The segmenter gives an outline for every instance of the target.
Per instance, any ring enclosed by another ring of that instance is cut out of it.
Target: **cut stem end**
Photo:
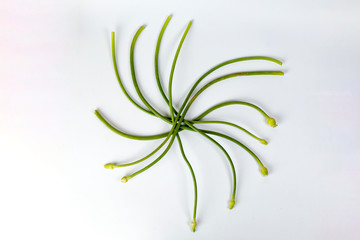
[[[130,178],[131,180],[131,177],[125,176],[121,179],[121,182],[126,183]]]
[[[268,169],[267,168],[263,166],[260,170],[260,172],[261,172],[263,176],[267,176],[268,174]]]
[[[196,221],[192,221],[190,224],[192,228],[192,231],[195,232],[195,230],[197,223]]]
[[[230,200],[229,203],[229,209],[233,209],[233,208],[235,204],[235,200]]]

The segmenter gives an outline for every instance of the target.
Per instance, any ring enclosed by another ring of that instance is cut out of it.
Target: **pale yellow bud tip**
[[[196,221],[192,221],[190,224],[192,228],[192,231],[195,232],[195,230],[197,223]]]
[[[269,144],[268,143],[266,140],[262,139],[261,138],[260,142],[265,145]]]
[[[267,176],[268,174],[268,169],[266,167],[262,167],[260,170],[263,176]]]
[[[267,123],[272,127],[276,127],[277,126],[276,122],[274,118],[268,118]]]
[[[232,209],[233,208],[235,204],[235,200],[230,200],[229,203],[229,209]]]
[[[106,164],[103,166],[107,169],[114,169],[115,168],[113,163],[108,163],[110,164]]]
[[[126,183],[130,178],[126,176],[124,176],[121,180],[121,182]]]

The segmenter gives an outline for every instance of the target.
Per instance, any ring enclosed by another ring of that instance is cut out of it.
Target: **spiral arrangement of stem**
[[[242,101],[229,101],[218,104],[208,109],[195,118],[191,120],[186,119],[186,114],[195,100],[207,89],[211,86],[221,81],[236,77],[259,75],[284,75],[283,71],[260,71],[238,72],[221,76],[212,80],[196,91],[197,87],[205,78],[216,70],[227,65],[243,61],[259,60],[272,62],[277,64],[282,65],[281,61],[270,57],[258,56],[237,58],[220,63],[206,72],[197,80],[188,93],[181,106],[178,110],[174,108],[172,94],[173,90],[172,86],[175,69],[180,50],[193,22],[189,22],[182,36],[173,60],[168,83],[168,93],[166,94],[162,85],[159,73],[159,54],[161,42],[165,31],[172,17],[168,16],[159,34],[156,46],[154,59],[155,77],[159,91],[169,108],[169,116],[163,115],[151,105],[141,92],[137,81],[134,60],[134,53],[137,40],[145,26],[141,26],[134,35],[131,45],[130,52],[130,63],[132,80],[137,94],[146,108],[139,105],[129,94],[124,86],[118,70],[115,52],[115,34],[113,31],[111,36],[112,44],[112,57],[115,74],[122,91],[130,102],[144,112],[158,118],[171,125],[171,129],[168,132],[155,135],[144,136],[132,135],[120,130],[112,125],[103,115],[99,110],[95,110],[96,116],[112,131],[126,138],[137,140],[149,140],[164,139],[162,143],[151,152],[142,158],[132,162],[126,163],[107,163],[104,168],[111,169],[132,166],[147,160],[151,157],[166,145],[166,147],[158,157],[143,168],[139,169],[131,174],[122,178],[122,182],[126,182],[136,176],[148,170],[162,159],[170,149],[176,139],[185,162],[188,167],[192,177],[194,188],[194,201],[193,218],[190,224],[194,232],[197,224],[196,220],[197,202],[197,184],[196,177],[190,162],[186,156],[184,148],[179,133],[184,130],[194,131],[198,133],[216,145],[223,152],[227,159],[231,168],[233,183],[231,197],[229,204],[230,210],[234,207],[236,195],[236,173],[232,158],[221,144],[209,135],[217,136],[228,140],[236,144],[245,150],[253,157],[260,167],[260,171],[265,177],[268,173],[268,171],[256,154],[238,140],[220,132],[201,129],[195,126],[198,124],[217,124],[228,125],[244,132],[261,143],[266,145],[267,141],[259,137],[242,127],[230,122],[214,120],[203,120],[203,118],[215,110],[230,105],[240,105],[252,108],[259,112],[266,120],[271,127],[276,127],[276,120],[272,118],[259,107],[253,104]]]

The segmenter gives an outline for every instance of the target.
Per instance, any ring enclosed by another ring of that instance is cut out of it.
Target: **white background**
[[[2,0],[0,6],[0,190],[0,239],[266,239],[360,239],[359,225],[360,221],[360,139],[360,93],[359,73],[360,53],[360,2],[355,0],[249,1],[158,1],[64,1]],[[117,84],[111,61],[110,33],[115,30],[120,73],[130,93],[138,100],[132,85],[128,60],[131,39],[140,25],[148,24],[139,39],[135,54],[138,78],[141,88],[150,102],[166,114],[168,110],[156,88],[153,66],[156,39],[164,21],[170,13],[173,17],[165,34],[160,54],[160,70],[163,82],[167,81],[175,50],[188,21],[195,20],[179,57],[174,80],[174,101],[177,108],[195,80],[211,67],[223,61],[237,57],[263,55],[278,58],[284,62],[283,66],[261,61],[238,63],[215,72],[205,82],[226,73],[254,70],[284,70],[286,76],[259,76],[234,78],[212,86],[195,102],[188,116],[193,117],[205,109],[217,103],[230,100],[243,100],[257,104],[277,119],[278,127],[274,129],[267,125],[261,115],[251,109],[239,106],[227,107],[210,114],[207,119],[227,120],[241,125],[268,140],[270,145],[265,146],[232,128],[220,126],[201,126],[224,132],[242,141],[259,155],[269,170],[269,177],[262,177],[254,160],[238,146],[217,138],[233,158],[238,176],[237,203],[232,211],[227,208],[232,186],[230,168],[222,152],[201,136],[190,132],[181,132],[186,153],[195,170],[199,186],[198,225],[195,234],[190,231],[193,197],[191,176],[182,158],[176,142],[166,157],[151,169],[123,184],[119,179],[145,165],[113,170],[104,169],[103,165],[109,162],[128,162],[144,156],[162,141],[134,141],[117,135],[106,128],[93,113],[98,107],[119,128],[133,134],[145,135],[163,132],[169,129],[167,124],[142,112],[128,102]]]

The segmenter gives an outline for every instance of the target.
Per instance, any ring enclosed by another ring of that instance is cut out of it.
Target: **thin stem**
[[[102,115],[98,110],[95,110],[95,114],[101,122],[103,122],[109,129],[118,134],[122,136],[130,139],[139,140],[154,140],[163,138],[168,136],[169,133],[165,133],[161,134],[146,136],[139,136],[128,134],[124,132],[121,131],[110,124]]]
[[[234,165],[232,160],[230,156],[221,144],[220,144],[201,130],[202,129],[198,129],[195,127],[189,122],[185,120],[184,123],[186,124],[195,131],[202,135],[211,141],[221,149],[226,156],[230,164],[232,172],[233,178],[233,187],[232,196],[232,200],[235,200],[236,190],[236,173]]]
[[[111,164],[112,166],[112,168],[125,167],[134,165],[142,162],[147,159],[153,155],[159,150],[161,149],[161,147],[165,145],[165,144],[169,139],[171,135],[170,133],[169,133],[165,140],[154,150],[151,153],[144,157],[136,161],[130,163],[124,164]],[[170,145],[170,147],[172,143],[171,141]]]
[[[169,98],[169,102],[170,114],[172,121],[174,121],[174,114],[172,100],[172,85],[173,77],[177,60],[182,46],[188,32],[192,24],[192,22],[191,20],[188,24],[186,29],[179,44],[173,61],[169,79],[168,94]]]
[[[167,147],[161,155],[155,160],[143,168],[130,175],[127,177],[128,179],[132,178],[141,173],[147,170],[157,163],[159,161],[164,157],[171,147],[174,141],[175,137],[175,135],[173,135]]]
[[[283,75],[284,73],[280,71],[257,71],[253,72],[239,72],[222,76],[215,79],[205,85],[191,98],[183,112],[181,112],[182,109],[179,110],[179,114],[183,114],[181,116],[180,122],[182,122],[185,117],[186,114],[192,104],[199,95],[209,87],[214,84],[221,81],[234,77],[240,76],[259,75]]]
[[[180,138],[179,134],[176,135],[177,138],[181,153],[191,173],[193,181],[194,189],[194,202],[193,217],[193,221],[196,222],[196,218],[197,202],[197,183],[195,175],[192,167],[186,156],[184,151],[182,142]]]
[[[159,66],[158,68],[159,63],[158,59],[160,48],[161,43],[163,35],[168,24],[171,19],[171,16],[168,16],[161,30],[158,38],[156,47],[154,60],[155,74],[156,80],[158,87],[159,90],[163,98],[168,105],[168,103],[169,101],[162,87],[159,72]]]
[[[242,61],[257,60],[262,60],[269,61],[282,65],[282,62],[273,58],[260,56],[256,56],[252,57],[244,57],[238,58],[231,60],[226,61],[219,64],[212,68],[200,77],[195,83],[191,89],[183,102],[179,112],[181,114],[183,109],[184,109],[192,94],[195,90],[198,85],[203,79],[216,70],[224,66],[234,63]]]
[[[236,128],[246,133],[250,136],[254,138],[262,143],[266,145],[268,143],[263,139],[258,137],[249,131],[242,127],[236,124],[230,122],[222,121],[188,121],[194,124],[214,124],[212,123],[218,124],[222,124],[231,126]]]
[[[166,122],[169,122],[169,120],[162,115],[150,105],[143,95],[139,87],[137,82],[136,75],[134,60],[134,51],[136,42],[138,38],[141,33],[145,28],[145,26],[141,26],[138,30],[134,36],[131,44],[130,53],[130,61],[131,73],[133,81],[134,86],[138,95],[143,103],[147,106],[154,115],[163,120]]]
[[[255,105],[247,102],[241,101],[230,101],[222,103],[221,103],[214,106],[205,111],[194,119],[194,121],[197,121],[203,118],[210,113],[215,110],[222,107],[232,105],[243,105],[248,106],[255,109],[261,113],[266,119],[270,118],[262,109]]]
[[[134,101],[128,93],[125,88],[120,77],[117,66],[115,50],[115,32],[112,32],[112,56],[113,64],[116,76],[119,84],[123,92],[129,101],[133,103],[136,107],[145,112],[151,115],[155,115],[153,113],[147,110]]]
[[[254,153],[247,147],[243,144],[237,140],[227,135],[214,131],[200,129],[198,130],[202,130],[205,133],[213,135],[219,136],[233,142],[238,145],[244,149],[254,158],[261,168],[264,167],[263,163],[261,161],[256,155],[255,153]]]
[[[181,121],[178,122],[180,115],[177,115],[172,127],[172,128],[169,132],[169,136],[172,135],[172,137],[168,146],[160,156],[152,162],[143,168],[132,174],[130,176],[124,177],[126,180],[131,178],[147,170],[157,163],[157,162],[161,160],[161,159],[169,150],[172,145],[176,135],[178,133],[181,126]],[[182,115],[181,118],[183,118]]]

